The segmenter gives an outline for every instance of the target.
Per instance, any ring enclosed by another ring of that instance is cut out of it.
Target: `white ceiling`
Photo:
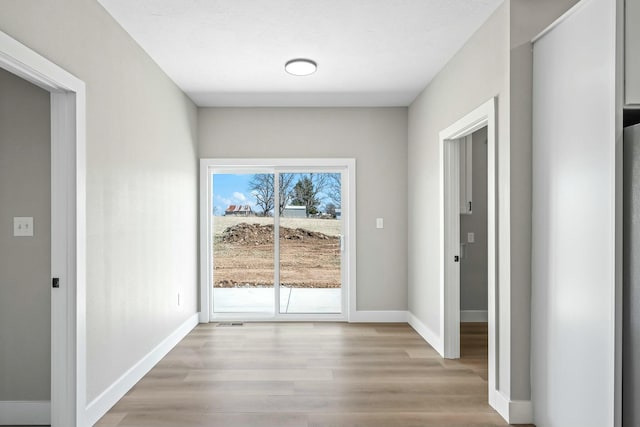
[[[408,106],[453,55],[503,0],[135,0],[98,0],[107,10],[178,85],[200,106]],[[285,61],[298,57],[310,58],[318,62],[318,72],[308,77],[291,76],[284,71]]]

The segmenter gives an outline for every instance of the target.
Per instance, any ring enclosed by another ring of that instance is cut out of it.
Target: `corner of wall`
[[[489,399],[491,406],[495,408],[498,413],[510,424],[529,424],[533,422],[533,404],[531,400],[511,400],[498,391],[490,391]]]
[[[412,313],[407,311],[408,322],[411,327],[430,345],[440,354],[440,356],[444,357],[444,348],[442,340],[438,333],[435,332],[421,321]]]
[[[103,416],[139,381],[193,329],[198,325],[198,312],[190,317],[146,355],[135,364],[96,398],[87,405],[85,416],[88,425],[93,425]]]

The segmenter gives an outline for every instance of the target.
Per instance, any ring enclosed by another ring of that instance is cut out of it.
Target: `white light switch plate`
[[[384,227],[384,223],[383,218],[377,218],[376,221],[376,228],[381,229],[385,228]]]
[[[13,235],[17,237],[21,237],[32,236],[34,235],[33,226],[33,217],[14,217],[13,222],[14,228]]]
[[[475,234],[473,232],[469,232],[468,234],[467,232],[467,242],[470,243],[474,243],[475,241]]]

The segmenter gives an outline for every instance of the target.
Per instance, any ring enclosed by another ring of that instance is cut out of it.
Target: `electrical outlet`
[[[471,232],[467,233],[467,242],[470,243],[474,243],[475,241],[475,233]]]
[[[376,218],[376,228],[381,229],[385,228],[384,227],[384,222],[383,218]]]

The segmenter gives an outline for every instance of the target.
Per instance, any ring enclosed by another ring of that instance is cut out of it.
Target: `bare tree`
[[[256,204],[261,210],[263,216],[268,216],[274,207],[274,174],[254,174],[249,183],[249,188],[256,199]]]
[[[331,203],[326,204],[324,208],[325,209],[325,213],[329,215],[334,218],[336,217],[336,207],[333,203],[329,202]]]
[[[337,208],[341,206],[341,173],[328,173],[327,176],[327,185],[325,191],[328,197]]]
[[[296,175],[292,173],[280,173],[279,188],[279,214],[282,215],[285,207],[290,204],[293,198],[293,181]]]
[[[275,197],[274,174],[254,174],[249,183],[249,189],[256,199],[256,204],[262,211],[262,216],[268,216],[270,212],[274,209],[275,203]],[[283,210],[292,201],[293,181],[296,174],[288,173],[281,173],[279,181],[279,213],[282,214]]]
[[[314,196],[317,197],[322,193],[326,193],[327,188],[329,183],[329,176],[333,174],[323,173],[310,173],[309,176],[313,184]]]

